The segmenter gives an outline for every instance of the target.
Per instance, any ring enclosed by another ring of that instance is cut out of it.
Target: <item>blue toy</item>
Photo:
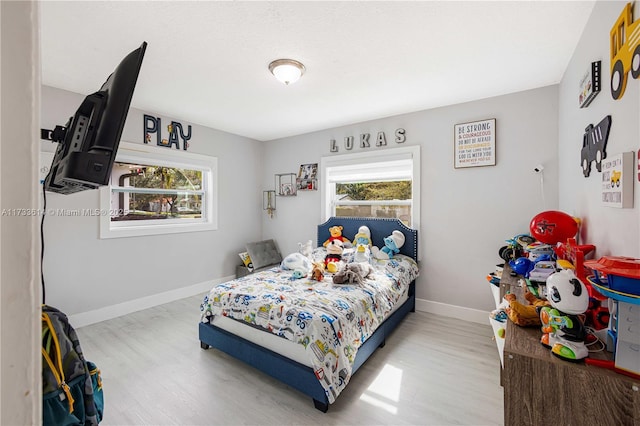
[[[400,249],[404,244],[405,240],[405,237],[403,233],[397,230],[394,230],[391,235],[384,238],[385,245],[382,249],[378,249],[375,245],[371,248],[371,252],[376,259],[384,260],[393,258],[394,255],[399,253]]]

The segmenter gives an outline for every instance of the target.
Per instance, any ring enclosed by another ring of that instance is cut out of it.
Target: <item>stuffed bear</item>
[[[327,255],[325,256],[324,263],[328,272],[335,273],[338,269],[338,265],[341,260],[344,247],[344,243],[339,239],[334,239],[328,243],[326,247]]]
[[[399,249],[404,245],[405,239],[404,234],[400,231],[394,230],[391,235],[384,238],[385,246],[381,249],[375,246],[371,247],[371,251],[373,255],[376,259],[384,260],[393,258],[394,254],[399,253]]]
[[[336,225],[336,226],[331,227],[329,228],[330,236],[323,244],[324,247],[327,247],[330,242],[334,240],[338,240],[342,242],[343,243],[350,242],[347,238],[342,235],[343,226]],[[343,247],[344,249],[344,244]]]
[[[364,284],[364,279],[374,272],[374,270],[372,266],[366,263],[351,263],[345,265],[342,269],[333,276],[333,282],[336,284],[351,283]]]

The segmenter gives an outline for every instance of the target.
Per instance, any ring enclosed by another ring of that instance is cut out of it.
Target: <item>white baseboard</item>
[[[69,321],[74,328],[78,328],[114,318],[134,312],[160,305],[199,294],[208,292],[214,285],[231,280],[236,277],[234,275],[193,285],[137,299],[105,307],[91,311],[69,315]]]
[[[416,298],[416,310],[418,311],[432,313],[438,315],[455,318],[485,325],[489,325],[489,312],[485,311],[448,304],[422,299]]]
[[[86,312],[69,315],[69,322],[76,328],[82,327],[160,305],[184,298],[207,292],[215,285],[231,280],[236,276],[229,276],[214,280],[208,281],[193,285],[157,294]],[[490,312],[416,298],[416,310],[487,325]]]

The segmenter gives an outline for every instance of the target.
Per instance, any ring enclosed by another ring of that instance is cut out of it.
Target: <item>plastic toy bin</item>
[[[631,295],[640,296],[640,259],[624,257],[604,256],[597,261],[591,260],[585,262],[585,266],[593,269],[595,275],[594,281],[614,291]]]

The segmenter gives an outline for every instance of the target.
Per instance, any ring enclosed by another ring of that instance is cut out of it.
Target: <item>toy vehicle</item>
[[[611,125],[611,117],[609,114],[595,126],[589,124],[586,128],[583,137],[583,146],[581,150],[581,163],[584,177],[589,177],[591,170],[591,162],[595,161],[597,170],[601,172],[601,163],[604,158],[606,158],[606,153],[605,151]]]
[[[610,180],[612,188],[613,187],[619,187],[620,185],[620,180],[622,172],[620,171],[613,170],[611,174],[611,180]]]
[[[556,272],[555,266],[555,262],[551,261],[540,261],[535,264],[533,269],[529,273],[529,279],[533,281],[542,282],[546,282],[546,279],[552,274]]]
[[[640,75],[640,20],[633,22],[632,11],[632,3],[627,3],[611,30],[610,37],[611,94],[614,100],[620,99],[625,92],[628,72],[631,71],[632,78],[637,79]]]
[[[535,238],[527,234],[520,234],[506,241],[509,244],[500,248],[498,253],[501,259],[502,259],[506,262],[522,257],[524,248],[531,243],[535,242]]]
[[[546,255],[548,260],[554,256],[554,246],[549,244],[542,243],[538,241],[530,244],[524,249],[528,254],[528,258],[533,261],[539,260],[541,261],[546,259],[540,259],[540,258]]]

